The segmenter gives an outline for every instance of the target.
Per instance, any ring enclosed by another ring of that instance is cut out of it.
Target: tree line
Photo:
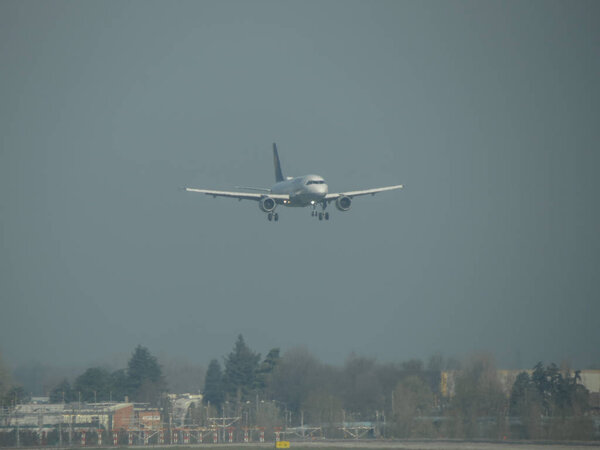
[[[194,405],[186,420],[191,425],[208,425],[210,417],[241,417],[239,424],[246,426],[287,427],[309,424],[324,427],[332,437],[342,422],[370,422],[376,425],[375,434],[387,437],[415,438],[560,439],[590,439],[599,437],[591,415],[589,391],[580,383],[579,372],[540,363],[527,372],[520,373],[508,388],[502,384],[492,358],[488,355],[475,355],[461,362],[438,354],[430,357],[426,363],[418,359],[394,363],[381,363],[372,358],[351,354],[341,366],[323,363],[304,348],[290,349],[282,355],[279,348],[272,348],[264,358],[247,345],[243,337],[239,334],[230,353],[221,358],[210,361],[204,378],[203,405]],[[51,402],[133,401],[160,405],[164,420],[171,410],[165,395],[167,387],[160,364],[146,347],[137,346],[125,368],[111,372],[99,367],[88,368],[71,383],[66,378],[51,389]],[[9,386],[5,370],[0,364],[0,392],[4,405],[16,402],[20,392],[18,386]],[[453,373],[452,390],[444,376]]]
[[[76,378],[72,384],[65,378],[52,388],[49,394],[50,403],[68,403],[77,401],[88,402],[123,401],[127,398],[130,401],[158,404],[162,394],[166,391],[167,386],[160,366],[157,360],[146,347],[138,345],[127,363],[127,367],[111,372],[101,367],[95,367],[89,368]]]
[[[260,410],[274,404],[280,413],[278,425],[297,426],[301,423],[336,428],[343,422],[372,422],[378,426],[378,432],[388,437],[418,438],[565,439],[590,439],[599,437],[590,413],[590,393],[580,382],[579,373],[550,364],[545,367],[540,361],[530,372],[521,372],[509,389],[502,384],[492,358],[488,355],[474,355],[463,362],[434,355],[426,362],[416,359],[398,363],[379,363],[373,358],[351,355],[341,367],[322,363],[305,349],[293,349],[280,356],[280,349],[272,349],[264,359],[250,349],[240,334],[231,352],[223,358],[223,367],[216,358],[210,362],[205,378],[204,398],[205,406],[213,408],[212,415],[246,415],[246,420],[258,419]],[[442,373],[454,373],[454,387],[452,395],[442,392]]]

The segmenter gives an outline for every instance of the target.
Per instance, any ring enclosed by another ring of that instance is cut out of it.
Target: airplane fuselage
[[[313,204],[321,204],[328,192],[328,187],[323,178],[318,175],[306,175],[299,177],[290,177],[273,185],[269,191],[273,194],[280,194],[289,195],[290,200],[283,203],[285,206],[304,207]]]

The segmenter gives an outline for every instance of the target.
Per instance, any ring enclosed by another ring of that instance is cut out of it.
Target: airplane
[[[334,202],[337,209],[344,212],[349,210],[354,197],[404,188],[403,185],[395,185],[371,189],[333,193],[328,193],[328,186],[322,176],[312,174],[298,177],[284,177],[282,171],[276,143],[273,143],[273,153],[276,183],[270,189],[264,188],[247,187],[237,186],[238,189],[252,190],[257,192],[226,191],[191,188],[184,188],[189,192],[203,193],[215,197],[223,197],[236,198],[240,201],[245,200],[257,201],[260,210],[267,214],[268,221],[279,221],[279,215],[275,210],[278,205],[289,207],[301,207],[312,206],[311,215],[321,220],[329,220],[329,214],[326,210],[329,203]],[[321,206],[322,211],[317,213],[317,206]]]

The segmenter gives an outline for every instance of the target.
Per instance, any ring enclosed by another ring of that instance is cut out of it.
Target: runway
[[[457,441],[417,440],[392,440],[388,441],[376,440],[361,440],[357,441],[339,440],[329,440],[314,442],[291,442],[290,449],[295,450],[331,450],[335,449],[374,450],[482,450],[572,450],[580,449],[585,450],[600,449],[600,442],[532,442],[528,441],[514,442]],[[207,444],[201,444],[186,446],[149,446],[156,450],[177,447],[198,447],[207,449],[230,448],[242,449],[247,448],[274,449],[274,443],[250,443],[242,444],[236,443],[228,444],[224,443],[215,445]]]

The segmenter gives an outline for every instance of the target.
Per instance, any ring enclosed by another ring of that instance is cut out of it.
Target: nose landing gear
[[[273,221],[277,222],[279,219],[278,213],[274,213],[270,212],[267,215],[268,222],[269,221]]]

